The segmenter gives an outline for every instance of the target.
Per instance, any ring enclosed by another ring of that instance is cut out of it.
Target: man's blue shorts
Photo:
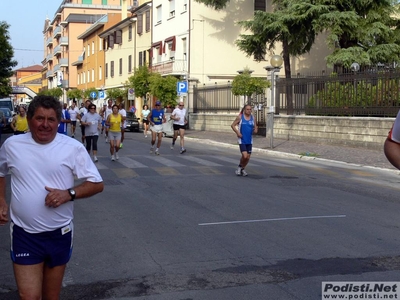
[[[73,223],[53,231],[33,234],[27,232],[20,227],[11,222],[10,228],[11,242],[11,247],[10,251],[11,259],[14,263],[22,265],[29,265],[38,264],[44,262],[48,267],[52,267],[64,265],[69,261],[72,253],[73,243]]]
[[[239,144],[239,148],[241,153],[244,152],[246,152],[250,154],[252,153],[252,144]]]

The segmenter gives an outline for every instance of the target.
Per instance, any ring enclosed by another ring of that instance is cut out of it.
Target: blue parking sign
[[[186,81],[180,81],[182,82],[177,82],[177,93],[179,94],[183,93],[187,93],[188,91],[188,82]]]
[[[105,92],[102,90],[100,90],[99,93],[99,97],[100,99],[104,99],[105,97]]]

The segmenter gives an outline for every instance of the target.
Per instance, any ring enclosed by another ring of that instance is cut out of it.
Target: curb
[[[377,170],[387,171],[392,172],[400,176],[400,172],[399,170],[383,168],[365,165],[334,160],[322,158],[307,156],[289,153],[271,150],[259,148],[253,148],[253,152],[257,152],[264,153],[271,156],[278,157],[286,157],[305,161],[313,160],[329,162],[339,164],[350,166],[362,167]],[[237,149],[237,145],[234,145],[222,142],[218,142],[213,140],[208,139],[204,139],[189,137],[185,136],[186,139],[189,139],[195,142],[204,142],[229,148],[233,148]]]

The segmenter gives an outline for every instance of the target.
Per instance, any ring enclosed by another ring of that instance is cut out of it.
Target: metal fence
[[[280,78],[276,79],[275,104],[275,113],[293,114],[341,116],[362,116],[395,117],[400,107],[400,70],[394,69],[367,69],[362,72],[356,72],[307,75],[299,75],[293,79]],[[238,111],[243,104],[241,96],[233,96],[230,84],[194,87],[194,113],[229,112]],[[253,95],[247,102],[260,109],[257,113],[259,122],[263,121],[266,104],[265,95]]]

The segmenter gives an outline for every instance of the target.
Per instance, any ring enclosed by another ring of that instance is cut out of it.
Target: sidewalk
[[[274,148],[270,150],[270,140],[258,135],[253,137],[253,152],[257,152],[257,149],[263,149],[268,153],[281,156],[286,155],[293,155],[298,157],[305,156],[309,153],[309,156],[313,157],[349,163],[385,169],[396,170],[387,160],[383,152],[383,144],[382,146],[382,150],[372,150],[364,148],[357,148],[346,146],[337,146],[325,144],[310,143],[304,142],[279,139],[274,138]],[[193,130],[186,130],[185,137],[194,139],[207,140],[218,143],[233,145],[237,145],[237,140],[236,135],[232,132],[197,131]]]

